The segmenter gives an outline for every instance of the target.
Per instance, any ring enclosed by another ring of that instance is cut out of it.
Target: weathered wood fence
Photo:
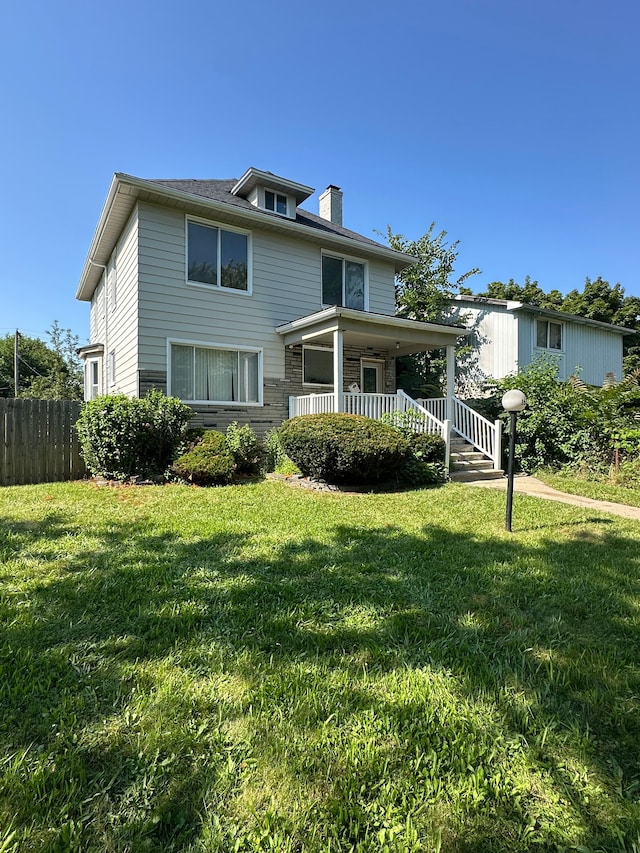
[[[85,467],[80,455],[78,437],[74,427],[80,413],[82,404],[74,401],[68,401],[0,398],[0,485],[16,485],[77,479],[85,475]]]

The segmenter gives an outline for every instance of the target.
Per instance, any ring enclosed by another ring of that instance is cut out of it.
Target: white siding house
[[[622,377],[623,355],[623,336],[630,333],[628,329],[520,302],[461,295],[454,299],[449,317],[452,322],[465,324],[472,332],[468,339],[474,348],[473,382],[476,391],[486,379],[500,379],[525,367],[541,355],[552,356],[558,363],[560,379],[565,380],[572,374],[577,374],[588,384],[601,386],[609,373],[619,381]]]
[[[325,392],[335,396],[335,410],[342,410],[342,394],[352,388],[381,395],[395,393],[395,357],[407,353],[446,346],[452,359],[454,344],[464,329],[395,319],[394,275],[415,259],[342,227],[342,191],[331,185],[320,198],[320,216],[299,206],[313,194],[313,188],[250,167],[239,180],[149,180],[115,174],[87,256],[76,296],[91,303],[90,344],[81,350],[86,366],[86,397],[119,392],[136,397],[155,387],[189,402],[202,424],[223,430],[230,421],[249,422],[261,433],[287,419],[291,399]]]

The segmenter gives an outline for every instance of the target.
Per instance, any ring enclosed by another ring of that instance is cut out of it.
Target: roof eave
[[[362,243],[352,238],[313,229],[306,225],[279,217],[266,217],[264,212],[232,207],[228,204],[131,176],[117,171],[113,177],[83,268],[76,294],[78,300],[89,301],[102,275],[98,264],[106,265],[117,240],[106,239],[105,235],[116,201],[125,185],[134,191],[127,194],[122,205],[119,218],[123,228],[134,207],[142,190],[159,203],[166,199],[182,202],[189,201],[207,211],[229,215],[250,225],[258,225],[264,228],[305,237],[328,247],[349,249],[352,255],[356,246],[358,255],[369,258],[374,257],[392,263],[396,272],[415,264],[416,258],[375,243]]]

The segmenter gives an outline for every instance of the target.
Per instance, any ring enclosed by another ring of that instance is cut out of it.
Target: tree
[[[56,320],[48,332],[51,347],[38,338],[20,335],[18,348],[19,360],[19,396],[46,399],[82,399],[83,395],[81,364],[76,352],[79,339],[68,329],[62,329]],[[15,397],[14,366],[15,335],[9,334],[0,339],[0,397]]]
[[[541,289],[537,280],[533,280],[527,275],[522,286],[511,279],[506,283],[498,281],[491,282],[487,287],[486,291],[477,295],[496,299],[505,299],[511,301],[518,301],[528,304],[559,310],[562,304],[563,297],[559,290],[552,290],[547,294]]]
[[[396,313],[400,317],[426,322],[443,322],[450,307],[450,300],[463,286],[465,281],[481,271],[475,268],[455,278],[455,264],[457,259],[459,240],[447,245],[445,230],[434,235],[435,223],[432,222],[427,232],[417,240],[410,240],[401,234],[394,234],[390,226],[387,227],[386,239],[391,248],[417,258],[415,264],[397,274],[395,287]],[[398,385],[410,393],[427,396],[432,396],[441,390],[444,367],[444,359],[441,351],[434,351],[398,358]]]

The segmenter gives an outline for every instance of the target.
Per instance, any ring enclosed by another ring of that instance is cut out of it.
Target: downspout
[[[106,265],[95,262],[93,259],[89,258],[88,261],[91,265],[102,269],[104,273],[104,291],[103,295],[104,317],[104,355],[102,361],[102,394],[107,393],[107,389],[106,372],[109,358],[108,337],[109,339],[108,330],[109,315],[108,306],[108,289],[107,285],[108,273],[108,269]]]

